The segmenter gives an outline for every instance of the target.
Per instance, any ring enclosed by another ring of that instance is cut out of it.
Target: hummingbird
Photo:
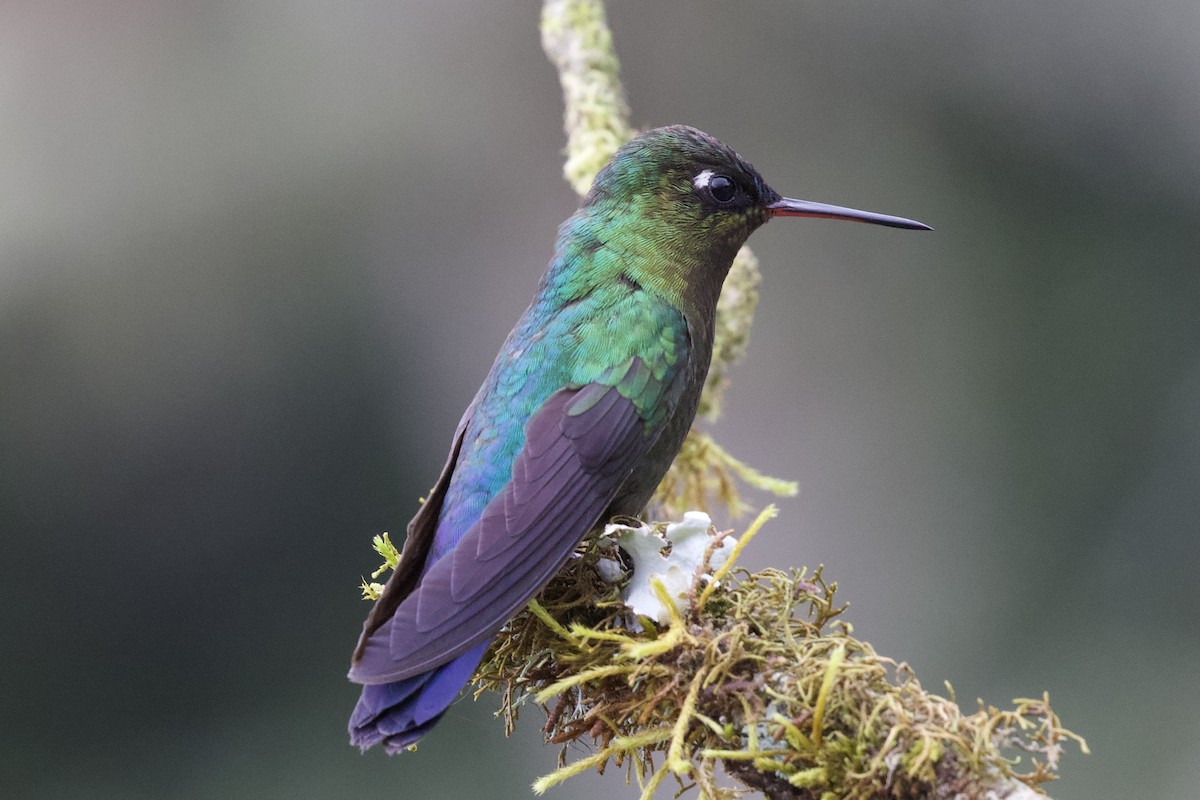
[[[692,425],[711,358],[717,298],[736,253],[755,229],[777,216],[850,220],[907,229],[930,229],[914,220],[779,196],[747,161],[714,137],[692,127],[678,125],[650,130],[625,143],[597,175],[578,211],[560,226],[555,252],[530,304],[504,343],[483,384],[461,418],[440,477],[410,523],[399,563],[364,623],[347,677],[363,687],[349,723],[350,742],[364,750],[381,743],[390,754],[404,750],[430,731],[469,680],[497,631],[550,581],[590,530],[614,516],[635,516],[643,511]]]

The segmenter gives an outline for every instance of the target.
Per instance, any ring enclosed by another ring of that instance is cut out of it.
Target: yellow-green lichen
[[[379,578],[387,571],[395,569],[400,559],[400,553],[390,540],[390,535],[386,532],[374,537],[372,542],[374,550],[384,559],[383,563],[371,573],[371,578]],[[378,600],[384,589],[384,584],[362,578],[360,588],[363,599],[373,601]]]
[[[781,496],[796,496],[799,486],[794,482],[772,477],[764,474],[731,455],[707,434],[692,430],[688,435],[670,468],[656,491],[652,506],[662,517],[679,518],[685,510],[715,507],[725,507],[735,519],[748,509],[738,488],[738,480],[754,488]]]

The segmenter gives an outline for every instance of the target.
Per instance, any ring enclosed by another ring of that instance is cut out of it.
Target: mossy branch
[[[658,626],[643,616],[640,630],[631,630],[618,585],[606,582],[596,564],[615,555],[592,538],[530,608],[506,626],[475,676],[477,692],[500,691],[506,731],[511,731],[525,702],[547,703],[546,739],[563,747],[559,769],[534,783],[538,794],[583,771],[615,765],[637,780],[645,800],[669,777],[681,788],[697,785],[703,798],[733,798],[741,792],[717,784],[717,766],[772,799],[1030,798],[1043,796],[1033,788],[1053,779],[1065,742],[1074,739],[1086,751],[1084,741],[1062,727],[1047,698],[1017,700],[1008,711],[984,705],[965,715],[954,700],[926,692],[907,665],[880,655],[867,643],[855,638],[823,570],[768,570],[751,574],[726,561],[721,584],[701,579],[708,566],[702,564],[692,588],[690,610],[682,612],[663,590],[661,598],[673,608],[668,622]],[[568,764],[568,743],[591,740],[595,754]],[[770,516],[764,512],[751,528],[758,528]]]

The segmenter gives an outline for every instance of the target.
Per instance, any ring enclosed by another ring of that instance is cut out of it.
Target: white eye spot
[[[707,187],[714,175],[713,170],[705,169],[693,178],[693,183],[696,189],[703,189]]]

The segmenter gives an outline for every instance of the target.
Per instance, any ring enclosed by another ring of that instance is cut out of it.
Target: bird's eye
[[[708,184],[708,188],[713,198],[718,202],[724,204],[732,201],[736,193],[736,187],[732,180],[726,176],[722,175],[718,175],[711,178]]]

